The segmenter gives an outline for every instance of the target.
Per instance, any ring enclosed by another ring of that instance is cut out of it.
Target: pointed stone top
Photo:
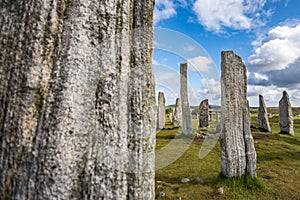
[[[164,93],[160,91],[158,93],[158,97],[159,101],[161,99],[164,103],[165,101]]]
[[[287,96],[288,97],[289,96],[287,92],[285,91],[283,91],[283,96]]]

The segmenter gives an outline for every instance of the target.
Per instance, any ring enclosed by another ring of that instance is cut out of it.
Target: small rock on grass
[[[204,182],[203,178],[199,177],[196,177],[195,180],[197,182],[203,184]]]
[[[159,197],[161,197],[165,196],[165,193],[164,192],[160,192],[159,195]]]
[[[220,187],[219,189],[218,187],[218,193],[222,195],[224,194],[224,187]]]
[[[183,178],[182,177],[181,182],[184,183],[190,182],[190,179],[188,178]]]

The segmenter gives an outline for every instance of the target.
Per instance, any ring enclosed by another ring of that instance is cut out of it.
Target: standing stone
[[[259,95],[259,101],[258,118],[258,125],[259,129],[261,129],[263,131],[270,132],[271,130],[268,118],[268,114],[266,105],[265,104],[264,99],[262,95]]]
[[[159,130],[164,128],[165,124],[165,99],[164,94],[163,92],[159,92],[158,95],[158,101],[157,118],[157,129]]]
[[[209,108],[208,99],[206,99],[202,101],[199,106],[199,128],[206,127],[210,126],[209,125],[209,121],[208,123],[209,120],[208,113]]]
[[[181,103],[180,98],[177,98],[176,100],[174,112],[173,117],[173,127],[177,127],[181,126],[181,119],[182,115],[181,108]]]
[[[169,114],[169,119],[171,124],[173,124],[173,116],[174,110],[170,113]]]
[[[188,97],[188,92],[187,73],[187,63],[180,63],[180,89],[181,99],[182,117],[182,133],[186,135],[188,135],[192,134],[192,125],[191,112]]]
[[[223,175],[227,177],[239,177],[244,175],[248,175],[254,179],[256,176],[256,152],[254,147],[254,143],[250,128],[250,115],[248,102],[246,98],[247,92],[247,82],[246,69],[241,58],[232,51],[222,51],[222,57],[221,68],[222,72],[221,79],[222,106],[221,121],[221,133],[220,137],[221,149],[221,170]]]
[[[293,120],[292,108],[290,102],[288,93],[285,91],[284,90],[283,95],[279,103],[279,121],[280,129],[282,133],[287,133],[291,135],[294,135]]]
[[[0,4],[0,154],[0,199],[154,199],[154,160],[156,113],[154,79],[151,65],[153,46],[153,22],[152,17],[154,0],[138,0],[134,1],[112,0],[101,1],[95,0],[16,1],[3,0]]]

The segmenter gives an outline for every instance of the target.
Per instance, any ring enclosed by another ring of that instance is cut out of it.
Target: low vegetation
[[[255,145],[257,153],[257,170],[258,178],[254,180],[248,177],[235,178],[231,179],[224,178],[220,173],[220,145],[218,141],[208,155],[202,159],[199,158],[199,152],[203,143],[203,139],[193,141],[186,152],[176,161],[164,168],[156,171],[156,193],[157,199],[254,199],[300,199],[300,117],[295,117],[294,121],[295,137],[292,136],[279,134],[278,116],[274,115],[269,118],[272,131],[271,133],[264,133],[252,127],[252,133],[255,141]],[[167,122],[165,128],[157,133],[157,150],[169,144],[180,131],[180,129],[173,129],[167,116]],[[252,109],[251,120],[253,127],[257,125],[257,113]],[[193,127],[197,129],[197,120],[193,119]],[[182,183],[182,178],[189,178],[190,182]],[[206,133],[210,130],[201,129],[200,133]],[[276,111],[272,107],[274,114]]]

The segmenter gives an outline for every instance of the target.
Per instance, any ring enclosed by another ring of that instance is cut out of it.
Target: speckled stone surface
[[[262,131],[271,132],[271,128],[269,122],[267,108],[265,104],[264,99],[262,95],[259,95],[259,101],[258,118],[258,126]]]
[[[209,125],[209,112],[208,114],[209,108],[208,99],[206,99],[202,101],[201,102],[199,106],[199,125],[200,129],[202,127],[208,127]]]
[[[187,72],[188,64],[186,63],[180,63],[180,83],[181,107],[182,117],[181,119],[182,133],[186,135],[191,135],[192,133],[192,123],[190,106],[188,96],[188,87]]]
[[[285,91],[284,90],[283,95],[279,103],[279,121],[280,129],[282,133],[286,133],[292,135],[294,135],[293,120],[293,116],[291,104],[290,102],[288,93]]]
[[[155,92],[152,64],[153,38],[153,1],[144,0],[132,1],[111,0],[101,1],[96,0],[16,1],[2,0],[0,6],[0,113],[0,195],[2,199],[154,199],[154,158],[156,117]]]
[[[159,92],[158,95],[158,101],[157,118],[157,129],[159,130],[164,128],[165,124],[166,117],[165,110],[165,99],[164,94],[163,92]]]
[[[248,175],[255,179],[256,175],[256,152],[254,147],[254,143],[250,128],[250,119],[249,104],[246,98],[247,92],[247,81],[246,68],[242,61],[243,60],[232,51],[223,51],[221,55],[222,58],[221,67],[222,72],[221,77],[221,91],[222,95],[221,102],[222,106],[221,121],[221,133],[220,137],[221,149],[221,171],[224,176],[229,177],[239,177],[243,175]]]
[[[173,117],[173,126],[176,127],[182,126],[181,125],[181,120],[182,116],[181,107],[181,103],[180,98],[177,98],[175,104],[174,112]]]

